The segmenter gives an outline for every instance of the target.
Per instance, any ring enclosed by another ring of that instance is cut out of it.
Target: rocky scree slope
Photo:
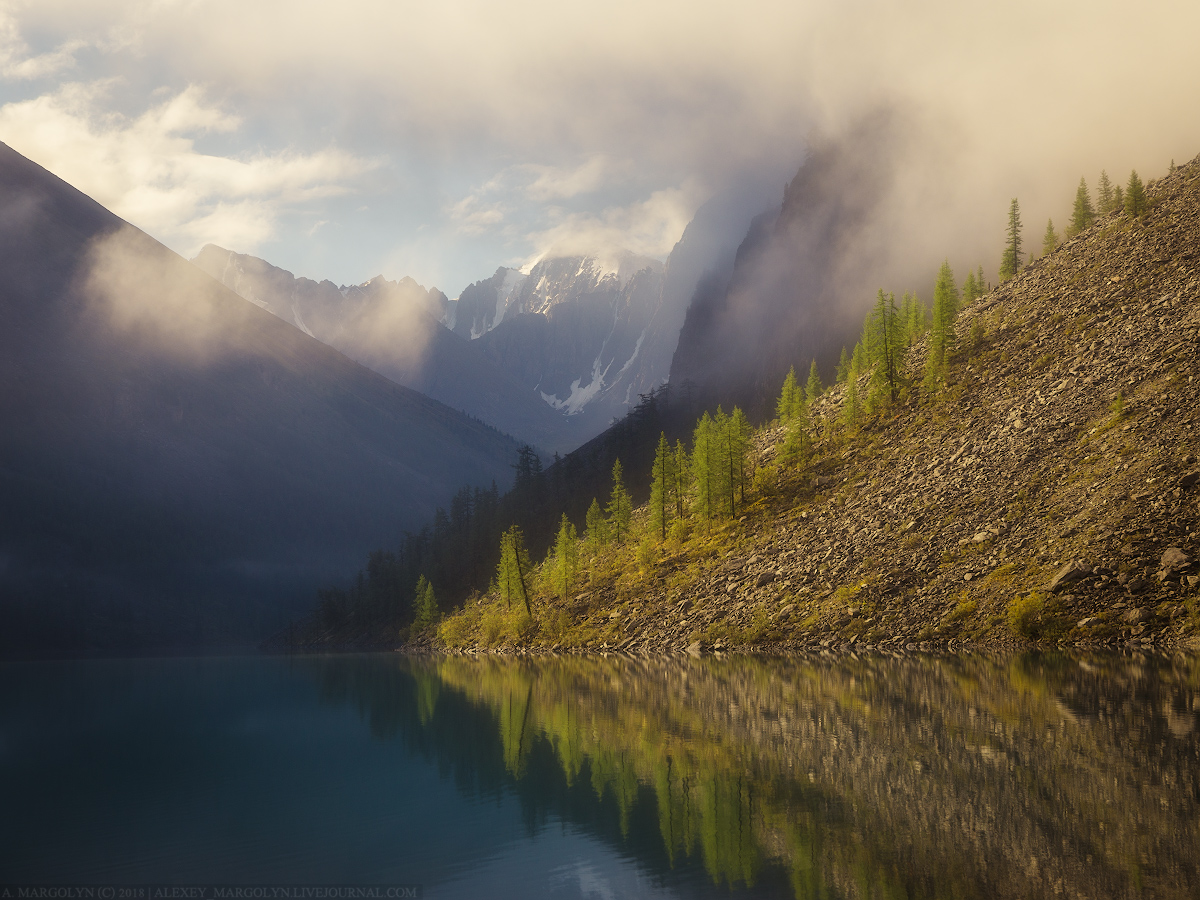
[[[907,401],[849,431],[838,425],[844,387],[836,387],[815,403],[809,415],[827,425],[805,467],[776,465],[783,429],[766,429],[756,436],[757,496],[743,517],[706,542],[689,541],[637,577],[611,577],[576,595],[569,609],[575,626],[555,641],[530,637],[528,647],[642,651],[728,649],[736,647],[910,649],[952,645],[1040,643],[1160,645],[1200,648],[1200,431],[1200,157],[1149,186],[1150,209],[1138,222],[1114,213],[963,310],[957,324],[958,349],[942,395],[930,402]],[[909,351],[909,377],[919,385],[926,349],[921,341]]]

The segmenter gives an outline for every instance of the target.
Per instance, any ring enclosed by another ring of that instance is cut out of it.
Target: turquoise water
[[[1200,874],[1200,664],[1194,659],[1047,656],[782,660],[421,660],[389,654],[350,657],[230,658],[11,663],[0,666],[0,883],[421,885],[425,897],[628,897],[675,896],[863,897],[1198,896]]]

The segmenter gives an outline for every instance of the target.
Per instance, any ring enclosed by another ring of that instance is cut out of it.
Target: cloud
[[[477,194],[471,194],[450,206],[448,211],[451,219],[460,233],[468,235],[479,235],[491,230],[505,221],[505,212],[501,203],[487,201]]]
[[[515,168],[533,178],[524,188],[524,194],[536,202],[571,199],[580,195],[596,192],[626,178],[633,165],[629,160],[619,163],[602,154],[594,154],[578,165],[571,167],[527,164]]]
[[[529,236],[537,249],[532,259],[547,257],[587,254],[622,248],[643,256],[665,258],[679,238],[704,198],[701,189],[694,183],[681,187],[655,191],[646,199],[623,206],[608,207],[598,213],[584,212],[568,213],[558,209],[550,209],[550,217],[557,220],[550,226]]]
[[[74,66],[76,53],[87,46],[87,42],[80,39],[69,39],[51,51],[35,54],[21,36],[19,24],[10,12],[0,10],[0,77],[10,80],[24,81],[44,78]]]
[[[222,358],[246,338],[246,317],[256,312],[249,304],[229,303],[228,292],[208,276],[188,266],[140,230],[127,226],[93,240],[81,268],[80,285],[92,312],[117,333],[140,342],[147,349],[193,365],[205,365]]]
[[[674,245],[708,191],[692,178],[682,186],[657,189],[644,197],[635,184],[631,190],[638,198],[625,203],[612,202],[614,194],[628,194],[637,169],[631,161],[617,161],[602,155],[593,155],[574,165],[524,164],[508,166],[448,209],[459,233],[477,235],[493,231],[503,233],[510,241],[534,248],[526,263],[546,256],[586,254],[622,248],[642,255],[663,258]],[[597,198],[609,203],[598,208],[594,205]],[[584,197],[586,202],[567,205]]]
[[[625,220],[642,246],[662,246],[671,191],[710,193],[752,168],[795,164],[813,132],[836,133],[881,104],[905,110],[920,127],[911,183],[896,187],[913,205],[897,215],[907,239],[969,258],[1000,242],[1008,198],[1020,195],[1030,223],[1065,215],[1080,174],[1155,172],[1200,150],[1200,119],[1183,113],[1200,93],[1200,68],[1194,46],[1200,11],[1194,0],[1147,0],[1134,11],[1115,0],[1013,0],[999,4],[972,0],[749,0],[745,3],[613,0],[601,6],[548,0],[446,0],[440,3],[300,0],[169,2],[161,0],[41,0],[14,8],[8,60],[14,65],[78,73],[83,59],[100,55],[93,72],[129,103],[167,84],[176,100],[193,87],[193,105],[216,117],[178,128],[152,117],[144,123],[157,149],[137,152],[133,119],[107,119],[100,105],[67,115],[67,87],[39,99],[49,122],[122,151],[103,154],[81,139],[70,153],[52,139],[37,147],[96,190],[114,180],[127,186],[109,194],[164,225],[182,215],[181,240],[198,242],[191,231],[222,203],[257,205],[267,234],[282,209],[352,185],[364,159],[388,158],[418,186],[397,201],[427,204],[411,221],[440,217],[446,238],[482,252],[611,233]],[[351,147],[299,157],[242,151],[219,165],[200,164],[192,135],[222,133],[237,147],[241,132],[219,131],[228,109],[279,145]],[[41,57],[20,42],[20,35],[37,33],[49,48]],[[418,245],[414,235],[396,233],[394,244]],[[298,160],[323,173],[298,173]],[[0,127],[12,134],[7,106]],[[129,151],[137,165],[113,160]],[[149,184],[144,198],[128,184]]]
[[[0,106],[0,134],[10,146],[36,161],[126,219],[160,237],[185,255],[191,255],[207,241],[251,249],[275,235],[277,220],[284,211],[352,191],[356,180],[377,163],[337,149],[301,154],[288,151],[225,156],[202,152],[195,147],[198,136],[235,134],[243,122],[208,100],[201,89],[189,86],[131,118],[110,110],[114,81],[68,83],[45,95]]]

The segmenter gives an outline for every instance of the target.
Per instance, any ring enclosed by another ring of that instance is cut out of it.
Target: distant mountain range
[[[586,256],[546,256],[525,272],[500,266],[491,277],[471,284],[454,300],[407,277],[393,282],[380,276],[349,287],[298,277],[263,260],[207,244],[192,262],[238,294],[389,378],[461,410],[545,452],[567,453],[599,434],[667,380],[680,329],[696,287],[705,278],[727,281],[735,251],[753,217],[768,205],[763,185],[743,185],[719,195],[700,209],[665,263],[618,249]]]
[[[508,485],[517,442],[435,400],[398,385],[304,333],[327,327],[316,306],[295,305],[296,327],[263,311],[9,147],[0,144],[0,518],[0,652],[157,649],[236,642],[260,636],[297,607],[310,605],[317,584],[349,576],[373,547],[394,546],[405,529],[419,529],[463,484]],[[432,318],[440,300],[403,283],[378,302],[381,286],[348,292],[343,302]]]

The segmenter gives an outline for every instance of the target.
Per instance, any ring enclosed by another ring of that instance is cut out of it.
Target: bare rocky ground
[[[810,415],[827,423],[806,467],[775,465],[782,429],[760,431],[756,439],[756,498],[739,521],[724,524],[705,541],[687,541],[631,578],[611,570],[562,607],[571,625],[531,630],[499,648],[510,652],[586,650],[637,652],[832,649],[924,649],[961,646],[1124,645],[1200,649],[1200,431],[1200,157],[1149,186],[1150,210],[1139,222],[1113,213],[959,313],[958,349],[945,392],[933,403],[912,397],[848,433],[837,424],[844,388],[839,386],[817,401]],[[910,376],[919,385],[925,348],[917,344],[909,354]],[[485,643],[467,634],[457,650],[484,649]]]

